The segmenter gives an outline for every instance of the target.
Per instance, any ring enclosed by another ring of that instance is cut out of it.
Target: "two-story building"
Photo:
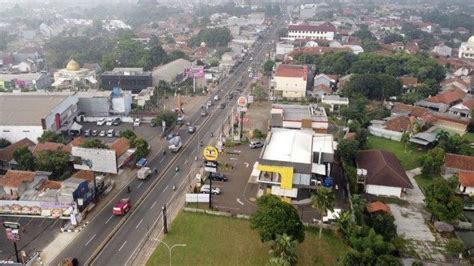
[[[306,97],[306,93],[308,85],[308,81],[311,77],[310,76],[310,72],[308,66],[304,65],[304,66],[299,65],[279,64],[273,76],[272,84],[274,84],[273,92],[273,96],[277,98],[288,98],[297,99],[301,98]]]
[[[328,22],[323,23],[318,25],[306,24],[294,24],[288,26],[288,39],[291,40],[305,39],[316,40],[334,40],[336,32],[336,27],[332,24]]]
[[[302,129],[307,129],[312,130],[315,132],[323,133],[327,133],[328,127],[328,120],[327,115],[324,108],[319,106],[315,104],[307,105],[308,106],[300,105],[278,104],[272,104],[270,126],[272,128]]]

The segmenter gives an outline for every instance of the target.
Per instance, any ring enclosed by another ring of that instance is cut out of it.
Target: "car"
[[[216,173],[211,172],[209,178],[215,181],[224,181],[224,182],[228,181],[228,178],[222,173],[214,172]]]
[[[220,97],[219,99],[219,95],[215,95],[213,99],[215,100],[213,101],[219,101]]]
[[[99,134],[100,137],[105,137],[106,135],[106,131],[105,130],[101,130]]]
[[[226,105],[225,103],[221,103],[219,106],[220,109],[225,109]]]
[[[140,126],[141,122],[141,119],[139,118],[135,118],[133,124],[134,127],[136,127]]]
[[[99,132],[98,130],[92,130],[91,132],[91,136],[94,136],[92,137],[98,136]]]
[[[91,134],[91,130],[90,129],[86,129],[84,132],[84,136],[87,137],[89,137]]]
[[[122,120],[119,118],[115,118],[112,123],[113,126],[117,126],[121,124]]]
[[[107,118],[106,121],[106,125],[108,126],[112,126],[114,119],[115,118]]]
[[[120,137],[121,135],[121,131],[120,130],[116,130],[115,133],[115,137]]]
[[[207,107],[212,106],[212,101],[210,100],[208,101],[207,102]]]
[[[204,117],[208,115],[207,111],[206,110],[202,110],[201,112],[201,116]]]
[[[207,194],[211,193],[215,195],[219,195],[221,193],[220,188],[214,187],[212,187],[212,192],[211,189],[210,185],[203,185],[200,190],[201,193]]]
[[[188,120],[188,122],[186,122],[186,126],[189,126],[187,127],[191,126],[191,124]]]
[[[114,137],[115,136],[114,131],[114,129],[111,129],[107,130],[107,134],[106,132],[107,137]]]
[[[188,126],[188,133],[192,134],[193,133],[196,131],[196,127],[192,126]]]
[[[170,140],[175,137],[180,135],[176,134],[178,133],[171,133],[166,136],[166,140]]]
[[[179,125],[183,125],[184,123],[184,117],[182,116],[178,116],[177,119],[176,124]]]
[[[253,73],[249,73],[249,78],[253,78]]]
[[[264,143],[262,141],[258,140],[252,140],[251,142],[250,140],[249,147],[253,149],[260,148],[264,146]]]
[[[155,121],[153,119],[150,123],[150,127],[156,127],[157,125]]]
[[[127,214],[131,208],[131,204],[130,199],[126,198],[120,200],[114,205],[112,213],[113,215],[117,215],[119,216]]]
[[[248,60],[253,61],[253,57],[249,57],[251,58]]]
[[[103,118],[99,119],[96,123],[96,125],[101,126],[105,124],[106,122],[105,118]]]

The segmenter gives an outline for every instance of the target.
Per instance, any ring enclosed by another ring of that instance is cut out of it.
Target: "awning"
[[[279,196],[289,197],[292,198],[296,198],[298,193],[298,192],[297,188],[287,189],[283,189],[278,186],[272,186],[271,194]]]

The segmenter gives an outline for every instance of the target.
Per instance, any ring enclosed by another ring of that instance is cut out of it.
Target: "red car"
[[[123,199],[122,199],[118,202],[117,202],[113,208],[113,215],[119,215],[117,216],[125,215],[131,208],[131,204],[129,199],[127,198]]]

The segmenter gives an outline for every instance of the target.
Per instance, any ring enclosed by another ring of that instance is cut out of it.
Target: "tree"
[[[0,149],[3,148],[7,147],[7,146],[11,145],[11,142],[4,138],[0,138]]]
[[[251,225],[251,228],[257,230],[263,243],[264,241],[275,240],[278,235],[286,234],[301,243],[304,239],[304,228],[302,223],[299,218],[297,210],[290,204],[282,201],[276,196],[272,195],[264,195],[257,200],[257,211],[251,215],[250,221]]]
[[[179,50],[174,50],[169,54],[168,59],[168,61],[173,61],[181,58],[185,58],[187,57],[185,53],[183,51]]]
[[[345,85],[344,89],[344,93],[350,96],[361,95],[369,99],[374,100],[381,100],[386,99],[392,96],[397,96],[401,95],[402,91],[402,85],[400,81],[394,77],[387,74],[361,74],[359,75],[354,75]]]
[[[333,212],[333,206],[335,199],[335,197],[334,192],[326,188],[321,188],[316,191],[316,192],[312,194],[311,199],[312,207],[318,210],[321,216],[320,222],[321,222],[319,230],[319,239],[321,239],[322,229],[322,218],[326,215],[328,210]]]
[[[252,88],[252,93],[254,96],[254,98],[256,102],[260,102],[266,99],[267,95],[263,89],[258,85],[257,85]]]
[[[399,42],[403,41],[403,36],[399,34],[395,33],[390,33],[392,34],[389,34],[383,38],[383,42],[386,44],[390,44],[395,42]]]
[[[149,150],[149,145],[147,141],[141,138],[137,138],[139,139],[134,139],[132,145],[134,147],[137,149],[135,153],[135,157],[139,159],[141,158],[145,158],[148,154],[150,149]]]
[[[176,112],[166,110],[158,113],[154,120],[157,125],[161,125],[163,120],[164,122],[165,120],[166,126],[168,128],[173,126],[176,122],[177,116]]]
[[[474,155],[474,150],[471,146],[469,141],[457,134],[453,135],[448,135],[450,134],[444,131],[441,131],[438,135],[438,143],[437,147],[441,148],[442,149],[447,153],[452,153],[471,156],[472,155]]]
[[[353,165],[354,160],[358,149],[358,142],[356,141],[344,139],[339,142],[336,153],[342,160],[348,164]]]
[[[217,27],[215,28],[205,28],[199,31],[199,33],[191,38],[188,42],[188,45],[192,47],[196,47],[200,46],[203,42],[209,47],[215,48],[216,47],[225,47],[232,40],[232,36],[229,29],[226,27]]]
[[[130,129],[127,129],[123,131],[120,134],[120,136],[128,139],[131,144],[137,137],[137,136],[134,131]]]
[[[423,176],[427,177],[432,176],[436,176],[440,175],[441,172],[441,168],[444,162],[444,157],[445,153],[443,149],[439,148],[435,148],[430,150],[421,157],[421,165],[422,169],[421,172]]]
[[[16,149],[13,153],[13,159],[17,162],[19,171],[20,170],[27,170],[34,171],[35,169],[35,159],[32,153],[28,148],[27,146],[23,146]]]
[[[389,241],[390,242],[396,236],[397,236],[395,221],[394,217],[390,214],[384,213],[376,213],[370,215],[368,221],[368,225],[373,228],[376,233],[382,235],[385,241]]]
[[[294,240],[289,236],[285,234],[281,235],[278,235],[275,240],[271,240],[270,242],[271,248],[270,253],[272,258],[280,258],[289,263],[289,265],[295,265],[297,261],[297,250],[296,250],[298,242]]]
[[[52,172],[51,179],[58,179],[62,176],[65,171],[70,159],[70,154],[65,151],[61,150],[55,150],[53,151],[47,150],[38,153],[36,157],[36,162],[38,170]]]
[[[54,132],[50,131],[44,131],[41,136],[37,139],[40,143],[51,142],[60,143],[64,144],[65,142],[64,137],[59,135]]]
[[[272,257],[269,259],[268,266],[291,266],[289,262],[283,258],[281,257]]]
[[[457,219],[462,215],[463,207],[463,200],[456,195],[457,182],[457,178],[452,178],[448,180],[441,178],[435,178],[432,184],[427,187],[425,192],[426,198],[427,208],[432,214],[432,219],[438,219],[442,221],[449,222],[453,222]]]
[[[456,238],[450,238],[446,246],[446,250],[447,250],[449,254],[453,255],[457,255],[463,252],[464,252],[464,242]]]
[[[84,140],[82,144],[80,146],[84,148],[93,148],[104,149],[108,149],[108,146],[99,139],[87,139],[89,140]]]
[[[378,234],[371,228],[366,236],[362,237],[355,236],[350,238],[351,245],[358,256],[355,256],[362,260],[361,261],[363,265],[372,265],[376,264],[377,258],[384,255],[391,255],[395,250],[394,246],[390,243],[384,241],[382,236]],[[353,265],[359,265],[357,263]]]
[[[267,60],[264,65],[264,67],[263,65],[264,72],[268,74],[272,72],[274,65],[275,67],[275,62],[272,60]]]

